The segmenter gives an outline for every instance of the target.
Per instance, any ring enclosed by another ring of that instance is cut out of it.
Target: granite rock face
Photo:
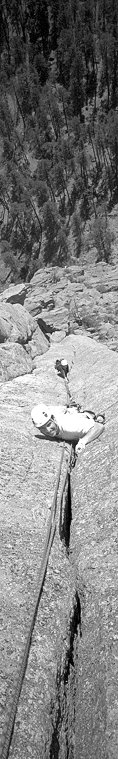
[[[53,268],[49,267],[37,271],[31,281],[25,285],[10,285],[8,289],[4,291],[0,297],[0,308],[5,302],[7,306],[12,304],[16,305],[23,304],[31,319],[36,321],[41,330],[50,342],[55,340],[56,335],[63,332],[63,336],[70,334],[85,333],[104,343],[113,350],[118,350],[118,264],[110,265],[102,262],[95,265],[86,263],[83,268],[80,264],[72,266],[65,266],[63,269],[57,266]]]
[[[35,624],[25,678],[21,693],[10,751],[10,759],[58,759],[79,759],[112,759],[117,759],[118,753],[117,713],[118,707],[118,659],[117,652],[118,640],[117,617],[116,611],[118,587],[117,547],[118,533],[117,527],[118,455],[118,424],[117,420],[118,356],[106,347],[83,335],[70,335],[59,343],[53,343],[47,353],[36,359],[36,368],[33,373],[0,385],[1,467],[0,499],[1,539],[0,559],[1,563],[1,639],[2,655],[1,659],[0,708],[1,730],[5,725],[6,719],[30,620],[36,591],[40,577],[40,567],[48,518],[50,512],[61,454],[61,443],[45,440],[38,434],[34,435],[31,419],[31,407],[41,401],[57,403],[66,403],[65,385],[55,370],[55,360],[65,355],[70,367],[70,388],[73,395],[83,406],[106,414],[106,423],[103,435],[81,452],[71,475],[71,489],[63,500],[61,516],[58,500],[57,530],[50,557],[42,595]],[[69,449],[69,444],[65,450],[61,484],[62,485]]]
[[[36,317],[40,326],[42,325],[43,330],[50,335],[56,331],[65,330],[65,336],[68,332],[68,327],[70,307],[71,305],[73,311],[75,307],[74,299],[76,294],[79,298],[79,292],[83,291],[83,280],[84,270],[80,267],[76,266],[62,269],[58,267],[50,268],[39,271],[37,271],[30,283],[25,300],[25,306],[34,317]]]
[[[25,284],[20,284],[16,285],[14,284],[10,284],[8,288],[3,291],[0,295],[0,304],[2,301],[6,301],[8,303],[19,303],[22,305],[24,304],[24,300],[26,296],[27,290],[27,285]]]
[[[32,372],[32,362],[31,358],[23,348],[23,346],[16,343],[7,341],[4,345],[0,345],[0,381],[6,381],[18,376],[26,374]]]
[[[36,272],[33,278],[28,286],[25,301],[25,306],[28,310],[37,320],[39,325],[44,333],[48,335],[51,341],[52,337],[57,332],[63,331],[65,335],[72,333],[83,332],[106,344],[113,350],[118,350],[118,264],[110,265],[100,263],[96,265],[86,265],[83,267],[79,265],[62,268],[56,267],[52,268],[50,267]]]
[[[81,635],[76,655],[77,687],[75,701],[75,740],[74,757],[84,759],[89,755],[89,759],[105,759],[109,758],[117,759],[118,751],[118,621],[117,608],[118,586],[118,565],[117,560],[118,538],[118,470],[117,466],[118,448],[118,418],[117,373],[118,357],[104,347],[94,346],[94,357],[92,351],[92,341],[88,352],[86,337],[80,347],[82,364],[86,372],[86,397],[87,405],[92,402],[92,407],[99,410],[104,408],[106,412],[106,424],[103,435],[93,444],[87,446],[84,453],[78,460],[75,471],[72,476],[72,491],[73,513],[71,532],[70,549],[74,558],[78,590],[81,608]],[[76,389],[76,360],[75,366],[72,370],[73,379],[72,384]],[[73,693],[72,676],[70,676],[69,686]]]
[[[5,380],[33,370],[33,360],[37,355],[39,356],[44,352],[48,350],[48,342],[39,327],[36,321],[29,315],[27,310],[19,303],[14,304],[3,301],[0,305],[0,376]]]
[[[41,401],[67,403],[64,381],[56,375],[55,359],[65,357],[70,367],[69,383],[72,394],[77,402],[97,413],[105,410],[106,422],[103,435],[81,452],[71,475],[71,480],[61,504],[58,497],[57,530],[50,557],[44,587],[33,633],[27,667],[17,713],[10,751],[10,759],[70,759],[118,759],[118,691],[118,639],[117,616],[118,572],[117,562],[118,424],[117,420],[118,362],[118,311],[118,263],[114,267],[101,264],[83,269],[78,265],[60,269],[56,267],[38,271],[28,285],[10,286],[0,297],[0,423],[1,431],[0,454],[1,470],[0,491],[1,543],[0,556],[1,572],[2,646],[0,692],[0,728],[4,730],[14,687],[31,617],[35,594],[40,577],[40,567],[48,518],[51,507],[61,453],[61,443],[45,440],[38,434],[34,435],[31,414],[32,406]],[[65,473],[69,451],[69,444],[65,449],[61,482]]]
[[[18,342],[24,345],[30,338],[31,340],[32,335],[35,330],[35,325],[33,320],[24,307],[20,304],[2,303],[0,306],[0,342],[4,342],[4,340],[9,339],[13,342]]]
[[[46,532],[63,445],[46,440],[34,435],[34,429],[31,420],[31,408],[42,399],[48,402],[53,397],[54,402],[65,401],[65,389],[61,380],[57,379],[54,367],[56,351],[52,354],[47,353],[40,357],[39,372],[20,377],[7,383],[1,383],[0,390],[1,469],[0,488],[1,547],[0,545],[2,623],[0,693],[0,742],[1,732],[7,721],[11,698],[18,673],[19,661],[23,651],[34,604],[34,599],[40,578],[40,567],[45,540]],[[46,745],[48,751],[52,741],[53,727],[50,713],[52,700],[57,697],[56,690],[57,656],[69,646],[69,618],[73,611],[74,581],[70,574],[69,562],[63,542],[59,536],[59,509],[57,519],[57,532],[50,557],[46,579],[32,639],[28,667],[17,714],[15,730],[12,741],[11,756],[26,758],[45,757]],[[63,463],[61,487],[67,463],[67,451],[66,450]]]

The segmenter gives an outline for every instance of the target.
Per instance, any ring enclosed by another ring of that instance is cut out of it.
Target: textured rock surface
[[[32,315],[37,318],[39,324],[43,331],[50,336],[57,331],[64,331],[65,335],[80,330],[105,343],[114,350],[118,350],[118,264],[108,265],[102,263],[95,265],[85,263],[84,269],[81,265],[66,267],[63,270],[58,267],[37,271],[30,283],[25,300],[25,306]]]
[[[19,303],[22,305],[24,304],[24,300],[26,296],[27,290],[27,285],[25,284],[17,284],[19,285],[10,284],[8,288],[1,293],[0,298],[0,304],[3,300],[9,303]]]
[[[2,655],[1,659],[0,708],[1,726],[5,725],[5,721],[20,657],[25,641],[39,575],[39,570],[45,539],[45,531],[50,511],[61,453],[61,445],[35,437],[31,420],[31,407],[42,398],[48,401],[53,397],[56,402],[65,397],[63,384],[54,371],[54,357],[48,351],[46,362],[41,356],[39,373],[1,385],[0,395],[1,457],[1,481],[0,486],[1,532],[2,538],[0,555],[1,569],[1,593],[2,627],[1,643]],[[25,759],[45,756],[46,747],[51,743],[53,728],[51,717],[51,702],[56,692],[57,658],[65,648],[69,646],[69,616],[73,610],[73,579],[65,549],[57,533],[51,553],[47,575],[34,632],[27,671],[21,695],[10,756]],[[65,467],[64,460],[63,475]]]
[[[5,344],[0,345],[0,382],[9,380],[15,377],[29,373],[32,371],[32,361],[30,357],[27,353],[22,346],[17,343],[7,341]]]
[[[28,313],[26,309],[20,303],[13,304],[4,302],[0,304],[0,344],[1,342],[0,351],[0,376],[4,380],[32,371],[33,365],[33,359],[37,356],[48,350],[48,342],[45,336],[44,336],[37,323]]]
[[[106,344],[113,350],[118,351],[118,264],[107,265],[103,263],[87,265],[87,260],[83,267],[79,265],[62,268],[56,267],[49,267],[37,271],[29,284],[23,285],[10,285],[9,289],[4,291],[0,297],[0,309],[6,302],[7,308],[12,304],[24,303],[25,308],[32,318],[33,325],[35,319],[44,334],[47,335],[50,341],[55,340],[55,333],[63,332],[63,336],[79,332],[86,333]],[[17,319],[14,328],[16,334]],[[6,321],[3,328],[6,329]]]
[[[35,329],[35,325],[34,321],[23,306],[20,304],[2,303],[0,306],[0,342],[4,342],[4,340],[9,339],[13,342],[18,342],[24,344],[31,338],[33,333]]]
[[[36,368],[32,375],[17,379],[0,387],[2,441],[1,447],[2,481],[1,514],[2,536],[1,563],[2,574],[1,597],[2,619],[2,671],[0,696],[1,714],[1,726],[4,721],[30,616],[44,542],[46,524],[51,505],[61,448],[57,443],[34,437],[30,416],[31,407],[42,399],[49,402],[53,396],[55,403],[65,399],[64,383],[56,374],[54,367],[56,358],[64,355],[71,365],[70,386],[75,397],[86,407],[106,411],[106,425],[104,433],[98,441],[91,444],[79,458],[72,476],[72,516],[69,554],[60,538],[62,533],[57,532],[50,558],[48,570],[34,631],[28,664],[19,704],[10,754],[11,759],[50,759],[66,759],[71,757],[85,759],[116,759],[118,752],[117,727],[117,691],[118,673],[116,613],[117,575],[116,549],[117,545],[117,450],[118,446],[117,395],[118,356],[84,335],[68,337],[60,343],[52,345],[48,352],[36,360]],[[77,596],[79,600],[81,615],[77,614]]]
[[[86,386],[86,397],[87,405],[93,402],[95,408],[106,407],[113,403],[106,413],[106,425],[104,434],[100,440],[92,445],[87,447],[83,455],[79,459],[73,477],[73,515],[70,546],[76,567],[75,571],[78,579],[78,589],[81,605],[82,637],[79,642],[77,665],[77,687],[75,703],[75,759],[79,756],[84,759],[89,755],[89,759],[103,759],[107,757],[117,759],[118,753],[118,610],[117,602],[118,596],[118,564],[117,560],[118,542],[118,469],[117,465],[118,453],[118,390],[117,375],[118,359],[104,349],[95,349],[93,361],[92,346],[88,349],[86,341],[82,346],[82,363],[85,367],[88,379]],[[73,374],[73,382],[76,389],[76,365]],[[90,373],[90,361],[94,362]]]

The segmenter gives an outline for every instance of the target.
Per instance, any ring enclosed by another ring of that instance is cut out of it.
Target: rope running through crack
[[[9,753],[14,727],[17,709],[21,691],[27,665],[28,657],[30,649],[33,631],[36,619],[37,613],[45,579],[49,557],[55,534],[56,530],[57,503],[57,499],[64,454],[65,446],[65,442],[63,442],[61,457],[59,467],[52,504],[51,511],[48,522],[45,542],[44,547],[42,560],[39,573],[39,577],[37,581],[37,588],[34,601],[31,618],[26,641],[19,668],[11,704],[8,710],[6,723],[4,726],[0,751],[0,759],[8,759]],[[68,460],[60,494],[58,507],[60,510],[60,507],[64,493],[67,479],[71,466],[72,450],[72,446],[71,444],[70,454]],[[64,372],[65,383],[67,395],[67,404],[71,403],[71,396]]]

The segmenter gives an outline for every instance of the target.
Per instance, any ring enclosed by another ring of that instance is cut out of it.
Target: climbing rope
[[[50,553],[53,542],[56,529],[57,501],[58,492],[62,467],[63,459],[64,458],[65,442],[63,444],[60,462],[56,482],[52,505],[47,527],[47,530],[40,570],[37,582],[37,588],[33,606],[31,619],[23,653],[20,664],[16,683],[11,704],[10,707],[7,718],[7,723],[4,727],[0,755],[0,759],[7,759],[8,757],[11,743],[15,720],[19,699],[25,674],[31,642],[31,641],[39,604],[43,588]],[[72,447],[71,445],[70,453],[66,467],[66,469],[59,498],[59,509],[60,509],[69,471],[71,466]]]
[[[65,447],[65,440],[62,449],[61,457],[56,482],[52,505],[47,527],[47,530],[42,559],[39,574],[37,581],[37,587],[32,610],[32,614],[24,649],[19,667],[16,684],[13,695],[12,702],[8,711],[7,722],[4,727],[0,752],[0,759],[6,759],[8,758],[12,737],[17,709],[20,695],[25,674],[32,637],[33,632],[38,609],[46,574],[49,557],[55,534],[56,530],[57,503],[57,499],[63,460]],[[69,459],[68,459],[59,498],[59,511],[62,502],[67,480],[71,467],[71,462],[74,466],[74,457],[73,448],[71,444]],[[67,397],[67,405],[70,405],[72,401],[67,379],[66,378],[66,371],[62,368],[61,374],[63,377],[65,382]]]
[[[13,695],[12,702],[8,711],[7,722],[4,727],[0,752],[0,759],[8,759],[9,751],[11,743],[15,720],[19,699],[25,674],[32,637],[38,609],[46,574],[50,553],[56,530],[57,504],[57,499],[61,473],[65,447],[65,441],[63,444],[60,462],[56,482],[52,505],[47,527],[47,530],[42,559],[39,574],[37,581],[37,589],[35,595],[32,611],[32,614],[24,649],[19,667],[16,684]],[[57,360],[55,367],[64,380],[67,396],[67,406],[75,405],[80,411],[81,407],[80,404],[76,404],[71,395],[67,375],[69,370],[67,362],[65,366],[62,365],[65,363]],[[70,453],[67,463],[58,502],[59,511],[62,501],[63,495],[65,491],[66,483],[72,467],[74,466],[76,459],[73,446],[71,444]],[[114,404],[112,404],[107,408],[111,408]]]
[[[69,387],[68,375],[69,369],[68,362],[67,364],[66,360],[58,360],[57,358],[55,365],[55,367],[59,375],[59,376],[63,377],[66,390],[67,398],[67,407],[72,406],[76,406],[76,407],[78,411],[81,409],[81,405],[76,403],[76,402],[71,394]]]

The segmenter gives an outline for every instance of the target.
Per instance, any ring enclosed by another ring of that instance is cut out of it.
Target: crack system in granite
[[[51,702],[50,717],[52,728],[52,735],[50,747],[48,744],[48,754],[49,759],[74,759],[75,729],[76,690],[76,674],[78,658],[78,637],[82,639],[81,602],[77,588],[75,586],[73,597],[73,607],[69,622],[68,641],[66,645],[66,651],[64,659],[62,653],[62,659],[57,668],[56,685],[56,702]],[[72,516],[71,474],[68,471],[68,475],[63,500],[61,507],[59,525],[59,532],[60,538],[64,543],[67,556],[70,561],[70,535]]]
[[[76,705],[75,701],[76,689],[76,672],[78,656],[78,636],[82,637],[81,620],[81,604],[77,589],[73,601],[73,612],[70,621],[69,640],[64,663],[58,667],[56,682],[56,708],[52,702],[51,709],[51,718],[53,725],[52,738],[49,753],[49,759],[67,759],[69,758],[74,759],[74,751],[75,719],[75,711]]]

